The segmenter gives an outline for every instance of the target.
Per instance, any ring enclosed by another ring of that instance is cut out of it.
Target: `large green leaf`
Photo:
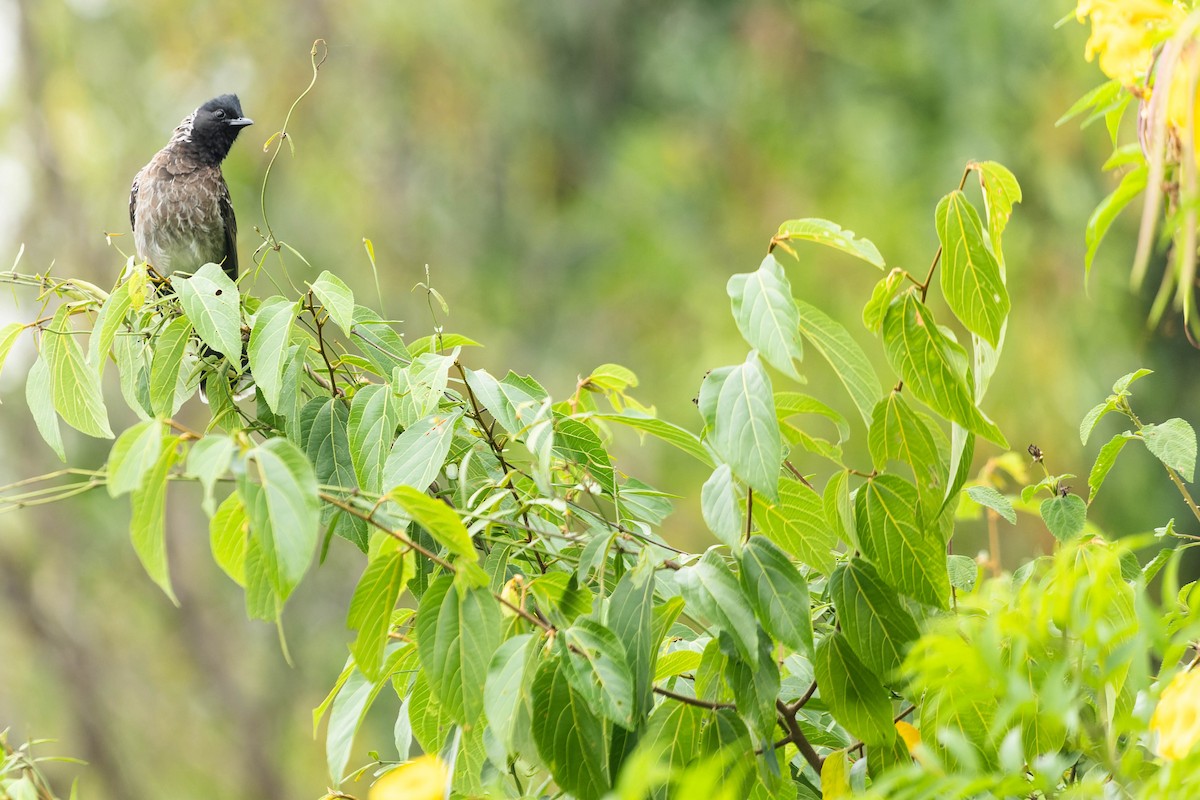
[[[973,391],[967,380],[967,355],[960,346],[952,341],[938,328],[931,312],[911,292],[888,308],[883,325],[883,337],[888,360],[915,397],[946,418],[1004,447],[1009,445],[998,428],[979,411],[973,400]]]
[[[655,638],[653,631],[655,580],[653,567],[646,561],[622,575],[609,598],[606,624],[624,644],[634,688],[634,718],[639,721],[648,714],[653,703],[652,682],[660,640]]]
[[[358,347],[371,363],[375,365],[378,375],[385,378],[391,376],[396,368],[404,366],[410,361],[409,352],[399,334],[372,309],[357,304],[354,310],[352,335],[359,340]]]
[[[797,299],[796,303],[800,311],[800,331],[809,342],[825,358],[847,390],[865,422],[869,425],[873,409],[883,392],[875,372],[861,347],[844,326],[813,305]]]
[[[604,721],[572,687],[567,675],[568,668],[559,657],[543,660],[532,683],[533,735],[539,754],[560,789],[581,800],[601,800],[611,785],[609,770],[610,739],[608,727]]]
[[[944,456],[949,446],[944,435],[928,416],[912,408],[900,392],[891,392],[877,405],[873,414],[868,439],[868,443],[875,469],[882,471],[894,459],[908,465],[912,471],[923,500],[941,500],[945,493],[948,471],[948,465]]]
[[[617,490],[615,473],[608,453],[596,432],[588,425],[577,419],[559,416],[554,419],[553,453],[565,462],[575,465],[576,470],[582,473],[581,477],[590,479],[611,497],[615,495]]]
[[[745,506],[743,498],[727,464],[722,464],[712,474],[701,487],[701,511],[706,524],[718,540],[736,552],[741,547],[741,539],[745,530]]]
[[[634,691],[632,674],[622,642],[613,632],[599,623],[585,617],[579,617],[569,629],[559,632],[567,651],[567,677],[576,693],[589,699],[589,706],[610,721],[627,729],[634,728]]]
[[[504,380],[498,380],[484,370],[467,370],[467,385],[476,398],[498,422],[502,429],[514,436],[521,435],[534,420],[546,397],[544,392],[539,392],[527,385],[511,372]]]
[[[519,721],[527,695],[526,667],[531,651],[538,643],[534,636],[526,633],[517,635],[504,641],[496,650],[489,664],[484,693],[484,710],[489,728],[502,745],[505,757],[516,752],[516,726]]]
[[[787,221],[782,223],[775,237],[776,240],[805,240],[825,245],[857,257],[881,269],[885,267],[884,260],[875,245],[866,239],[856,237],[853,231],[843,229],[837,224],[827,220],[815,218],[807,218]]]
[[[785,478],[780,481],[778,501],[772,503],[756,497],[753,506],[753,517],[764,534],[772,541],[810,567],[826,574],[833,570],[835,562],[833,551],[837,546],[838,536],[827,520],[822,499],[815,491],[795,480]]]
[[[999,263],[984,242],[982,223],[975,209],[959,189],[942,198],[935,212],[936,227],[942,248],[940,284],[948,305],[968,329],[978,334],[994,346],[998,345],[1002,326],[1011,308],[1011,303],[1002,277]]]
[[[273,412],[282,413],[280,399],[283,386],[283,375],[288,356],[291,333],[296,317],[296,305],[282,297],[275,296],[265,299],[256,314],[248,345],[248,356],[250,368],[256,384],[268,406]]]
[[[346,335],[350,335],[354,320],[355,303],[352,291],[342,280],[327,270],[322,272],[311,286],[312,292],[320,302],[328,316]]]
[[[675,578],[688,605],[689,614],[696,616],[716,632],[723,631],[731,637],[740,656],[751,665],[756,665],[758,656],[758,626],[748,598],[727,565],[715,551],[709,550],[698,562],[676,571]]]
[[[42,355],[49,367],[53,406],[68,425],[88,435],[100,438],[113,438],[113,433],[109,425],[98,374],[88,366],[70,323],[70,306],[60,305],[42,338]]]
[[[286,438],[272,438],[255,447],[246,456],[247,472],[258,480],[265,518],[251,505],[252,533],[261,545],[268,575],[274,590],[281,600],[286,600],[308,569],[317,542],[320,513],[317,481],[310,463],[304,453]]]
[[[777,498],[781,464],[783,459],[783,442],[775,412],[771,383],[755,351],[751,351],[744,364],[712,370],[702,383],[698,400],[699,408],[709,429],[708,441],[734,473],[757,492],[772,500]]]
[[[180,300],[184,313],[191,322],[201,340],[214,349],[226,355],[234,365],[241,364],[242,344],[240,308],[238,287],[220,265],[209,263],[204,265],[188,279],[173,275],[171,282]]]
[[[988,223],[989,236],[998,257],[1000,253],[1002,234],[1010,217],[1014,205],[1022,201],[1022,191],[1014,175],[1007,168],[995,161],[985,161],[974,164],[984,194]]]
[[[1179,473],[1185,481],[1192,482],[1197,453],[1197,439],[1194,429],[1184,419],[1172,418],[1160,424],[1146,424],[1140,432],[1148,450],[1154,455],[1167,467]]]
[[[235,491],[222,502],[210,519],[210,546],[215,562],[229,577],[241,586],[246,586],[245,565],[247,550],[247,519],[245,506],[240,495]]]
[[[1125,444],[1135,438],[1129,431],[1114,436],[1103,446],[1098,454],[1088,477],[1089,492],[1088,505],[1092,502],[1105,480]]]
[[[385,493],[399,486],[410,486],[422,491],[426,490],[440,472],[453,440],[454,432],[461,418],[461,413],[456,411],[452,413],[432,415],[421,420],[405,430],[394,442],[383,466],[382,486]]]
[[[1056,495],[1043,501],[1038,509],[1049,530],[1059,542],[1067,542],[1081,534],[1085,528],[1087,508],[1085,501],[1077,495],[1068,493],[1064,495]]]
[[[89,342],[88,360],[97,373],[102,375],[109,358],[110,350],[131,306],[131,301],[128,282],[123,282],[109,296],[98,313]]]
[[[373,682],[359,671],[348,665],[327,702],[331,708],[326,739],[326,750],[327,764],[333,787],[340,786],[349,759],[355,737],[370,708],[382,689],[388,685],[387,676],[411,663],[413,648],[409,646],[393,645],[388,650],[382,678]],[[315,720],[320,718],[314,713]]]
[[[930,605],[946,609],[949,590],[944,543],[939,529],[926,524],[916,487],[899,476],[884,474],[873,478],[860,488],[856,497],[857,536],[864,556],[876,566],[885,580],[900,592]]]
[[[403,485],[393,488],[387,496],[393,500],[416,522],[451,553],[473,561],[475,553],[469,533],[453,509],[439,500],[434,499],[412,487]]]
[[[843,633],[834,631],[818,645],[813,665],[820,696],[835,719],[853,735],[869,745],[887,744],[896,736],[892,718],[892,711],[888,693],[879,679],[857,657]]]
[[[174,604],[179,605],[172,588],[168,571],[165,534],[166,493],[169,473],[178,458],[177,446],[181,437],[168,437],[162,444],[160,455],[151,470],[145,475],[140,488],[131,493],[132,514],[130,528],[132,542],[139,559],[149,576],[167,595]]]
[[[400,404],[400,418],[402,426],[408,428],[438,409],[446,391],[449,371],[458,355],[457,348],[451,355],[423,354],[415,359],[410,365],[396,369],[392,377],[392,388]]]
[[[44,440],[61,461],[66,462],[66,457],[57,416],[54,410],[50,369],[43,355],[35,360],[27,376],[25,391],[26,400],[38,431]]]
[[[401,593],[414,572],[412,550],[402,549],[397,539],[385,538],[378,549],[372,548],[373,552],[352,596],[347,617],[347,627],[358,632],[350,646],[356,665],[370,680],[378,680],[383,666],[383,655],[391,623],[392,614]]]
[[[784,551],[767,538],[756,534],[749,539],[740,556],[741,569],[740,578],[743,590],[750,599],[760,623],[772,637],[794,651],[801,652],[811,658],[813,650],[813,634],[808,586],[803,576]]]
[[[739,330],[751,347],[759,351],[768,363],[794,379],[801,379],[794,363],[802,359],[802,348],[799,330],[799,312],[793,299],[790,285],[782,267],[772,254],[767,254],[756,272],[732,275],[727,284],[727,292],[731,300],[733,315]]]
[[[154,345],[154,351],[151,364],[149,389],[150,405],[157,416],[169,416],[177,410],[176,399],[184,355],[192,329],[192,324],[187,318],[180,316],[171,321],[158,337]]]
[[[838,622],[847,642],[855,653],[874,675],[887,679],[896,675],[909,646],[920,635],[916,622],[904,606],[897,592],[882,579],[872,564],[859,558],[853,558],[835,571],[829,580],[829,595],[838,613]]]
[[[435,694],[448,713],[460,724],[474,725],[483,713],[484,687],[490,661],[501,640],[501,616],[498,602],[486,588],[468,586],[464,580],[443,576],[432,583],[423,596],[417,613],[416,632],[420,659]]]
[[[214,492],[216,483],[228,470],[231,465],[236,446],[232,438],[222,435],[210,434],[192,445],[188,455],[186,471],[188,475],[198,478],[201,482],[204,492],[202,507],[209,516],[213,515]]]
[[[393,443],[399,420],[399,408],[398,403],[389,386],[376,384],[360,388],[355,394],[351,405],[348,427],[350,451],[359,485],[365,492],[378,493],[382,491],[384,466]]]
[[[661,704],[648,718],[646,729],[638,743],[639,752],[646,752],[647,760],[665,770],[678,771],[698,758],[701,739],[701,733],[704,727],[705,713],[703,709],[684,703],[671,702]],[[622,775],[622,782],[628,780]]]
[[[152,470],[159,459],[163,443],[163,425],[156,421],[144,421],[124,431],[111,448],[107,466],[107,489],[110,496],[115,497],[141,488],[146,473]]]

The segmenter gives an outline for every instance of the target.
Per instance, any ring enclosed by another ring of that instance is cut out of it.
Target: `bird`
[[[224,94],[207,101],[179,123],[168,142],[137,174],[132,183],[129,209],[137,256],[165,278],[176,272],[191,273],[206,263],[218,263],[232,280],[237,280],[236,220],[229,190],[221,171],[221,165],[241,131],[254,122],[243,114],[241,104],[236,94]]]

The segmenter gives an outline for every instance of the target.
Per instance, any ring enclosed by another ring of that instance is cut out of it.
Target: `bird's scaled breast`
[[[136,203],[135,243],[140,257],[146,260],[160,273],[193,272],[205,263],[222,261],[225,256],[225,238],[219,202],[223,181],[218,168],[201,167],[187,171],[173,171],[156,165],[152,162],[140,178]]]

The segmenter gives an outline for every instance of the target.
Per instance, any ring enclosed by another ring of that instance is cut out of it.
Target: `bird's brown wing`
[[[129,212],[131,229],[136,229],[136,208],[139,184],[143,171],[139,171],[132,182],[129,207]]]
[[[222,265],[226,273],[231,279],[236,281],[239,271],[236,242],[237,236],[236,219],[228,187],[223,178],[220,178],[219,183],[218,205],[220,212],[224,231],[225,257]]]

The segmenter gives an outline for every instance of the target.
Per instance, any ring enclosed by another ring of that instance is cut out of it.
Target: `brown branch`
[[[694,697],[677,693],[659,686],[653,686],[654,692],[662,696],[687,704],[711,710],[728,709],[736,709],[735,704],[715,701],[708,701]]]
[[[776,707],[788,735],[783,742],[785,744],[789,742],[795,744],[808,763],[820,775],[823,760],[807,739],[799,726],[796,716],[797,712],[777,697]]]

